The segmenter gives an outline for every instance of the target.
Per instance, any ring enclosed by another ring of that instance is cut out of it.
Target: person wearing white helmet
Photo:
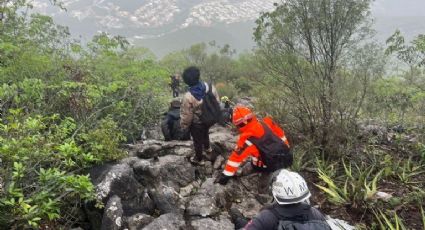
[[[257,216],[247,223],[243,221],[243,217],[236,209],[231,209],[230,214],[235,224],[235,228],[238,229],[242,228],[246,230],[278,230],[293,229],[306,230],[310,229],[323,230],[327,230],[331,229],[322,213],[314,207],[310,206],[309,201],[311,194],[303,177],[297,173],[284,169],[282,169],[277,176],[273,178],[271,189],[275,202],[268,207],[264,208]]]

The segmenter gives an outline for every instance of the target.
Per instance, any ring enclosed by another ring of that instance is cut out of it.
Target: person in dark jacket
[[[170,78],[170,82],[169,84],[171,88],[173,97],[175,98],[179,96],[180,79],[179,75],[171,75]]]
[[[181,103],[179,98],[174,98],[171,103],[170,106],[169,111],[166,113],[164,118],[161,124],[161,128],[165,141],[178,140],[190,140],[190,133],[180,128],[180,109]]]
[[[180,115],[181,117],[181,122],[180,122],[182,129],[189,130],[192,137],[195,152],[194,156],[190,157],[190,162],[196,165],[205,165],[204,158],[208,159],[212,154],[212,149],[210,145],[209,134],[210,126],[203,123],[201,119],[202,111],[202,105],[205,97],[209,91],[209,87],[211,86],[211,91],[218,103],[219,97],[216,88],[212,85],[200,80],[200,70],[196,67],[192,66],[185,69],[183,73],[183,80],[189,87],[189,91],[185,93],[183,97]],[[206,157],[204,157],[203,152],[205,151]]]
[[[254,230],[266,230],[289,229],[304,229],[331,230],[330,226],[328,225],[324,216],[321,212],[309,204],[309,198],[311,194],[304,179],[297,173],[284,169],[283,168],[273,180],[272,185],[272,192],[275,202],[271,205],[262,209],[262,211],[255,217],[249,221],[236,209],[232,208],[230,214],[235,225],[235,229]]]

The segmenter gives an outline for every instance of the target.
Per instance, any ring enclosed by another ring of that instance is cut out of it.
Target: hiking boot
[[[190,157],[189,161],[193,164],[195,165],[204,166],[205,164],[205,163],[202,159],[200,160],[195,156],[191,156],[193,157]]]
[[[210,148],[205,150],[205,152],[204,156],[207,160],[212,161],[213,159],[213,151],[211,147]]]
[[[240,218],[244,218],[243,214],[236,208],[231,208],[228,212],[230,216],[233,223],[234,223]]]
[[[231,218],[231,219],[235,226],[235,229],[243,229],[247,224],[249,220],[250,219],[245,218],[241,212],[237,209],[235,208],[231,208],[228,212]]]

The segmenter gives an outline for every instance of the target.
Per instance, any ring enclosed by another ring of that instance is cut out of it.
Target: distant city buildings
[[[118,29],[127,27],[140,28],[155,28],[170,24],[176,24],[175,28],[183,28],[191,25],[206,26],[210,26],[216,23],[224,23],[228,24],[243,21],[251,20],[257,18],[261,12],[270,11],[274,8],[273,3],[277,0],[241,0],[237,1],[227,0],[200,0],[188,6],[186,0],[145,0],[138,2],[132,2],[135,0],[122,0],[118,1],[104,0],[62,0],[63,5],[69,11],[65,12],[60,12],[60,14],[68,13],[73,17],[80,21],[87,20],[93,20],[97,24],[103,28]],[[47,7],[47,0],[34,0],[35,8],[41,11]]]
[[[273,1],[267,0],[248,0],[236,2],[232,2],[225,0],[217,1],[211,1],[203,3],[197,5],[192,8],[188,17],[181,27],[186,27],[192,25],[208,26],[216,22],[229,24],[242,21],[251,20],[257,18],[261,12],[266,12],[274,10]]]

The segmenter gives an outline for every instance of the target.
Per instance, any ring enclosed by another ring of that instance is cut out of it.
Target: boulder
[[[224,166],[225,160],[223,156],[221,155],[219,155],[216,159],[213,165],[213,168],[216,170],[220,169]]]
[[[100,168],[101,172],[94,169],[90,174],[92,177],[96,190],[96,195],[98,199],[104,201],[111,196],[116,195],[124,200],[137,200],[139,194],[143,193],[143,188],[139,182],[134,178],[134,174],[132,169],[126,164],[119,164],[112,166],[107,166],[107,172],[103,174],[104,168]]]
[[[253,197],[249,197],[243,198],[240,200],[240,203],[234,203],[232,204],[232,208],[235,208],[239,210],[245,217],[250,219],[256,216],[260,211],[263,206]]]
[[[214,220],[210,218],[204,218],[192,221],[191,224],[194,230],[216,229],[219,230],[234,230],[235,228],[233,223],[227,218],[223,216],[222,216],[218,219],[220,220]]]
[[[210,131],[210,140],[214,155],[221,155],[225,158],[227,159],[231,152],[234,148],[235,147],[238,135],[235,133],[233,133],[227,128],[222,127],[218,126],[214,126]],[[215,160],[215,158],[212,159]]]
[[[157,185],[155,189],[150,190],[149,193],[150,197],[152,197],[156,208],[158,210],[162,213],[178,212],[182,212],[184,209],[184,207],[180,201],[180,196],[178,192],[172,187],[161,183],[161,184]]]
[[[122,159],[120,162],[120,164],[126,164],[130,167],[132,168],[134,165],[136,163],[141,159],[137,157],[129,157]]]
[[[203,217],[212,216],[216,215],[219,211],[218,207],[216,206],[214,198],[208,195],[204,194],[199,194],[192,197],[187,205],[186,210],[187,214],[191,216],[201,216]]]
[[[194,183],[189,184],[188,186],[181,188],[180,189],[180,196],[185,197],[186,197],[190,196],[192,192],[193,192],[195,188],[193,184]]]
[[[190,183],[195,180],[195,168],[186,160],[184,156],[168,155],[166,156],[160,157],[156,160],[153,159],[149,160],[141,160],[134,164],[134,170],[137,178],[143,185],[147,186],[151,186],[160,182],[172,186],[176,189],[186,186]]]
[[[185,222],[182,214],[172,213],[168,213],[162,215],[154,220],[148,225],[145,227],[141,229],[143,230],[175,230],[186,229],[185,226]]]
[[[140,214],[136,214],[128,218],[128,229],[131,230],[137,230],[141,229],[152,222],[155,219],[151,216],[146,214],[142,214],[138,213]]]
[[[219,184],[214,183],[215,178],[207,178],[202,184],[197,193],[197,194],[201,195],[203,194],[210,197],[213,197],[215,201],[216,206],[220,208],[224,208],[226,206],[227,202],[227,197],[225,189],[225,187]]]
[[[122,207],[121,200],[118,196],[114,195],[109,200],[105,208],[104,214],[102,219],[102,223],[101,230],[119,230],[122,228],[123,224],[123,211]]]
[[[168,155],[183,155],[190,154],[192,143],[189,141],[170,141],[168,142],[156,140],[149,140],[133,145],[126,145],[129,150],[129,156],[136,156],[143,159],[148,159],[161,156]]]

